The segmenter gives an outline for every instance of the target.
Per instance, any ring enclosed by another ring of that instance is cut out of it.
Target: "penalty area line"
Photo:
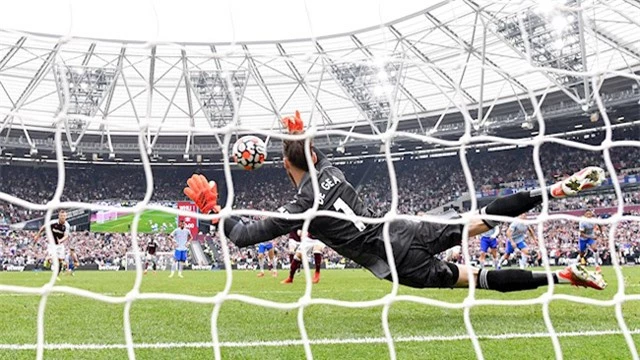
[[[301,339],[288,340],[245,342],[220,342],[220,347],[234,348],[243,347],[265,347],[288,346],[299,346],[305,344]],[[44,344],[44,350],[94,350],[117,349],[127,349],[127,344]],[[174,343],[134,343],[133,347],[137,349],[189,348],[210,348],[214,346],[213,342],[178,342]],[[386,343],[387,339],[383,337],[374,338],[366,337],[364,338],[332,339],[313,339],[308,342],[312,345],[362,344],[373,344]],[[451,336],[419,336],[395,337],[393,342],[421,342],[470,340],[470,335],[453,335]],[[527,338],[543,338],[550,337],[550,333],[541,332],[539,333],[513,333],[489,335],[477,335],[479,340],[502,340]],[[595,330],[575,332],[556,332],[557,337],[621,335],[623,331],[619,330]],[[37,348],[36,344],[0,344],[0,350],[33,350]],[[628,332],[633,335],[640,334],[640,329],[635,329]]]

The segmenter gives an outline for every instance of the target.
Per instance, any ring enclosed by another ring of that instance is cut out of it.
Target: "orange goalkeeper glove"
[[[205,176],[196,174],[187,180],[188,187],[184,187],[184,194],[192,200],[193,200],[202,213],[208,214],[212,211],[216,212],[220,212],[220,207],[217,203],[218,196],[217,185],[214,181],[208,182]]]
[[[283,126],[287,128],[289,133],[292,134],[302,133],[304,130],[304,124],[299,111],[296,111],[294,116],[289,116],[282,118],[281,122],[282,122]]]

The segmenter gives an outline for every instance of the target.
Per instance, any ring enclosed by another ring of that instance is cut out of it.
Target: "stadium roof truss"
[[[114,142],[114,136],[143,135],[149,155],[159,150],[188,154],[222,147],[222,139],[209,130],[235,124],[247,129],[280,129],[279,119],[298,110],[319,129],[338,129],[379,134],[394,124],[426,135],[461,126],[450,122],[453,114],[461,114],[477,128],[503,126],[511,121],[530,122],[540,110],[532,105],[527,93],[535,93],[540,107],[550,92],[563,93],[565,103],[588,109],[593,106],[593,96],[606,78],[635,71],[640,63],[640,7],[632,0],[571,0],[559,6],[550,1],[495,2],[486,0],[456,0],[439,2],[417,14],[365,30],[313,39],[233,44],[150,44],[79,38],[65,39],[0,30],[0,144],[49,149],[58,118],[67,134],[65,148],[113,154],[126,145]],[[518,103],[518,117],[492,113],[496,105]],[[604,69],[615,71],[599,73],[595,84],[587,74]],[[343,136],[336,145],[342,146],[351,140]],[[327,135],[326,142],[335,146],[334,139]]]

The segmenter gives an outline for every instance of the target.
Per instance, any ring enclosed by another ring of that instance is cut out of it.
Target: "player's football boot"
[[[183,278],[183,276],[180,272],[178,275],[179,278]]]
[[[293,282],[293,281],[294,280],[289,277],[287,277],[287,278],[281,281],[280,283],[283,284],[289,284]]]
[[[552,185],[550,193],[555,198],[561,198],[575,195],[581,191],[596,187],[602,184],[605,179],[605,171],[599,167],[590,166],[585,168],[565,179]]]
[[[315,284],[319,283],[320,279],[320,272],[316,272],[315,271],[314,276],[312,280],[312,283]]]
[[[276,278],[278,275],[278,274],[277,270],[272,270],[271,273],[272,277]]]
[[[265,276],[265,273],[263,272],[261,272],[257,274],[257,278],[258,276],[260,278]]]
[[[603,290],[607,285],[602,275],[598,273],[588,271],[584,266],[576,264],[577,265],[572,265],[559,272],[558,271],[558,276],[570,281],[572,285],[576,286],[589,287],[599,290]]]
[[[173,272],[167,277],[171,278],[175,275],[174,274]]]
[[[594,270],[596,274],[601,274],[601,269],[600,265],[596,265],[595,269]]]
[[[147,270],[146,269],[143,271],[143,275],[146,275],[147,274]]]

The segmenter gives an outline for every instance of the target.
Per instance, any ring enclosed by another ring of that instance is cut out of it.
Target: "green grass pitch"
[[[143,212],[140,218],[138,228],[138,232],[145,233],[149,233],[153,232],[150,221],[159,224],[158,231],[161,231],[161,225],[165,222],[168,226],[167,232],[171,232],[176,226],[176,215],[155,210],[149,210]],[[105,222],[101,224],[95,223],[91,223],[91,231],[96,232],[119,232],[117,233],[131,232],[130,227],[133,222],[134,216],[133,214],[127,214],[116,219]]]
[[[47,344],[93,344],[99,347],[88,350],[45,350],[45,359],[125,359],[128,353],[122,348],[101,349],[101,345],[124,344],[123,304],[115,305],[67,294],[53,293],[48,299],[45,311],[45,340]],[[171,343],[192,343],[188,348],[136,348],[137,359],[212,359],[210,320],[213,306],[172,300],[137,300],[131,306],[131,323],[134,342],[140,344]],[[220,340],[242,346],[221,348],[224,359],[304,359],[303,345],[250,346],[242,343],[300,339],[297,321],[297,310],[283,311],[229,300],[222,304],[218,322]],[[553,359],[554,351],[543,320],[541,305],[501,306],[490,305],[471,308],[470,317],[486,359]],[[412,341],[410,337],[446,337],[466,335],[462,310],[453,310],[407,302],[396,302],[390,307],[389,318],[390,330],[395,338],[402,340],[395,343],[398,359],[476,359],[470,339],[450,340]],[[616,321],[614,307],[601,307],[554,299],[550,304],[550,316],[557,332],[575,334],[559,338],[565,359],[629,359],[631,355]],[[381,320],[382,307],[352,309],[325,305],[312,305],[304,309],[304,320],[310,340],[327,339],[335,341],[384,337]],[[8,350],[7,344],[35,344],[39,296],[0,292],[0,359],[35,359],[35,349]],[[350,301],[379,299],[390,291],[391,283],[378,280],[364,270],[328,270],[323,272],[321,282],[312,288],[312,297],[330,298]],[[225,272],[186,272],[184,279],[167,277],[167,272],[143,277],[141,292],[159,292],[211,296],[222,290],[225,284]],[[256,272],[234,271],[231,292],[281,302],[294,302],[304,294],[305,284],[302,273],[291,286],[279,284],[285,275],[282,271],[279,278],[256,278]],[[133,287],[135,272],[77,272],[75,277],[64,276],[58,285],[75,287],[113,296],[123,296]],[[355,344],[351,343],[331,344],[312,344],[315,359],[388,359],[386,343]],[[556,287],[556,292],[604,300],[613,298],[618,288],[612,268],[603,269],[610,286],[603,291],[563,286]],[[441,289],[419,290],[400,287],[400,293],[421,296],[448,302],[462,302],[469,292],[464,289]],[[38,287],[47,282],[51,274],[34,272],[12,273],[2,272],[0,276],[0,284]],[[633,332],[636,346],[640,349],[640,301],[627,301],[622,306],[625,322]],[[544,293],[546,288],[508,294],[478,290],[476,296],[483,299],[523,299],[534,298]],[[640,267],[624,267],[626,294],[640,294]],[[501,334],[522,334],[522,338],[492,339],[487,337]],[[576,336],[579,331],[614,332],[595,336]],[[194,346],[198,342],[204,343],[202,347]]]

